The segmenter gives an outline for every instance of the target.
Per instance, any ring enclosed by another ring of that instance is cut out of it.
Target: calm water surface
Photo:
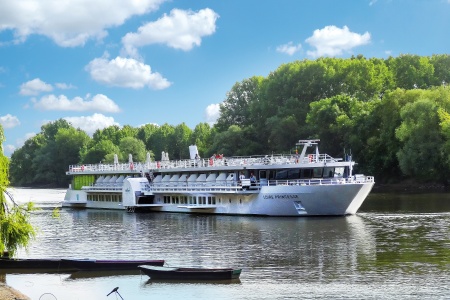
[[[21,202],[32,200],[43,208],[32,215],[32,222],[38,229],[38,236],[27,251],[20,252],[19,257],[43,258],[164,259],[169,266],[235,267],[243,269],[240,280],[226,283],[178,282],[150,282],[147,276],[138,274],[100,274],[96,273],[60,274],[6,274],[7,283],[34,299],[121,299],[117,294],[106,295],[115,287],[119,287],[119,293],[125,300],[156,299],[394,299],[450,299],[450,194],[397,195],[389,194],[371,194],[356,216],[318,218],[280,218],[225,216],[209,216],[163,213],[132,214],[112,211],[61,209],[59,218],[52,215],[53,209],[64,197],[64,190],[12,189],[16,201]]]

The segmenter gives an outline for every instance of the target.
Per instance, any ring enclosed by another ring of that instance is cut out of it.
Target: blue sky
[[[62,118],[91,134],[97,129],[113,125],[130,125],[134,127],[149,123],[178,125],[184,121],[191,129],[201,122],[214,123],[219,114],[218,106],[235,83],[256,75],[265,77],[284,63],[323,56],[344,58],[360,54],[369,57],[385,58],[402,54],[414,54],[426,56],[450,53],[450,0],[264,0],[191,1],[171,0],[98,0],[94,1],[78,0],[0,0],[0,119],[6,138],[3,149],[8,156],[30,137],[39,132],[42,124]]]

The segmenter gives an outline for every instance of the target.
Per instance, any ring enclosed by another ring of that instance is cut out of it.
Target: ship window
[[[322,178],[323,170],[323,168],[316,168],[312,169],[314,170],[314,178]]]
[[[300,169],[292,169],[288,171],[288,179],[299,179],[300,177]]]
[[[259,171],[259,178],[267,178],[267,171],[263,170]]]
[[[276,173],[276,178],[274,179],[279,180],[283,180],[287,179],[288,175],[288,171],[286,170],[281,170]]]
[[[330,178],[334,177],[334,168],[327,167],[325,168],[324,169],[323,177],[326,178]]]
[[[313,173],[312,169],[302,169],[301,174],[301,178],[311,178]]]

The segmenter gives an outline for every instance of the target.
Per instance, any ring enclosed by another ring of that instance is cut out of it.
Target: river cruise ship
[[[205,159],[199,158],[196,146],[189,146],[190,158],[183,160],[170,160],[163,154],[163,160],[140,163],[129,162],[124,163],[85,165],[71,165],[66,174],[73,177],[61,206],[66,207],[108,209],[120,209],[130,211],[143,211],[243,215],[280,216],[338,216],[355,214],[374,186],[374,177],[360,174],[353,174],[354,161],[350,157],[346,159],[334,158],[326,154],[319,153],[318,144],[319,140],[300,140],[297,144],[301,149],[300,153],[277,155],[238,157],[225,157],[220,155]]]

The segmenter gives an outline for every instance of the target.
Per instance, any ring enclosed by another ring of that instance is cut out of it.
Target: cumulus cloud
[[[16,127],[16,126],[20,125],[20,121],[19,120],[16,116],[12,116],[11,114],[8,114],[4,116],[0,116],[0,123],[3,127],[4,129]]]
[[[76,97],[71,100],[63,95],[58,96],[52,95],[48,95],[44,96],[39,100],[33,100],[34,104],[34,108],[42,110],[50,110],[73,111],[94,111],[109,112],[113,113],[121,111],[117,104],[106,96],[102,94],[96,94],[91,100],[89,95],[84,99],[80,97]]]
[[[342,29],[335,26],[327,26],[324,28],[315,30],[312,36],[306,39],[306,42],[316,49],[315,51],[307,51],[307,54],[312,57],[331,56],[337,56],[341,55],[345,52],[350,52],[355,47],[367,44],[370,42],[370,33],[366,32],[362,35],[357,33],[350,32],[349,28],[345,25]]]
[[[96,113],[91,116],[71,117],[65,117],[64,119],[72,124],[73,127],[83,129],[87,134],[91,135],[98,129],[103,129],[107,127],[115,125],[120,126],[117,122],[115,122],[113,117],[108,117],[101,114]]]
[[[220,113],[220,104],[211,104],[207,106],[205,110],[205,116],[206,122],[212,125],[217,122],[218,117],[219,119]]]
[[[115,59],[109,60],[105,57],[97,58],[91,61],[85,68],[90,74],[93,79],[97,82],[112,86],[124,87],[138,89],[147,86],[156,90],[165,89],[172,84],[160,74],[156,72],[152,73],[150,66],[131,58],[116,57]]]
[[[216,29],[216,21],[219,16],[213,10],[206,8],[196,12],[177,9],[173,9],[169,15],[166,14],[155,22],[150,22],[138,28],[137,33],[128,33],[121,39],[124,46],[124,53],[133,57],[137,57],[137,48],[147,45],[154,44],[165,44],[170,47],[186,51],[190,50],[195,46],[199,46],[203,36],[208,36],[214,33]]]
[[[76,87],[71,84],[61,83],[55,83],[55,86],[59,89],[65,90],[70,89],[75,89]]]
[[[294,45],[292,41],[286,44],[282,45],[281,45],[276,48],[277,51],[281,53],[285,53],[291,56],[297,52],[301,50],[301,44],[295,45]]]
[[[52,84],[48,84],[38,78],[32,80],[22,84],[20,87],[20,92],[18,92],[22,95],[28,96],[33,95],[37,95],[43,92],[49,92],[53,90]]]
[[[102,0],[90,1],[82,0],[60,1],[56,0],[42,1],[37,0],[21,1],[10,1],[2,0],[0,14],[0,31],[9,30],[13,32],[15,38],[13,42],[17,43],[25,41],[29,35],[36,34],[47,36],[60,46],[67,47],[83,46],[88,39],[95,39],[99,40],[107,35],[107,28],[115,27],[123,24],[126,20],[135,15],[141,15],[156,10],[165,0],[142,0],[138,1],[120,0],[113,1],[107,0]]]
[[[10,144],[6,144],[5,146],[4,144],[4,154],[7,156],[11,156],[11,155],[16,149],[16,147],[15,146]]]

